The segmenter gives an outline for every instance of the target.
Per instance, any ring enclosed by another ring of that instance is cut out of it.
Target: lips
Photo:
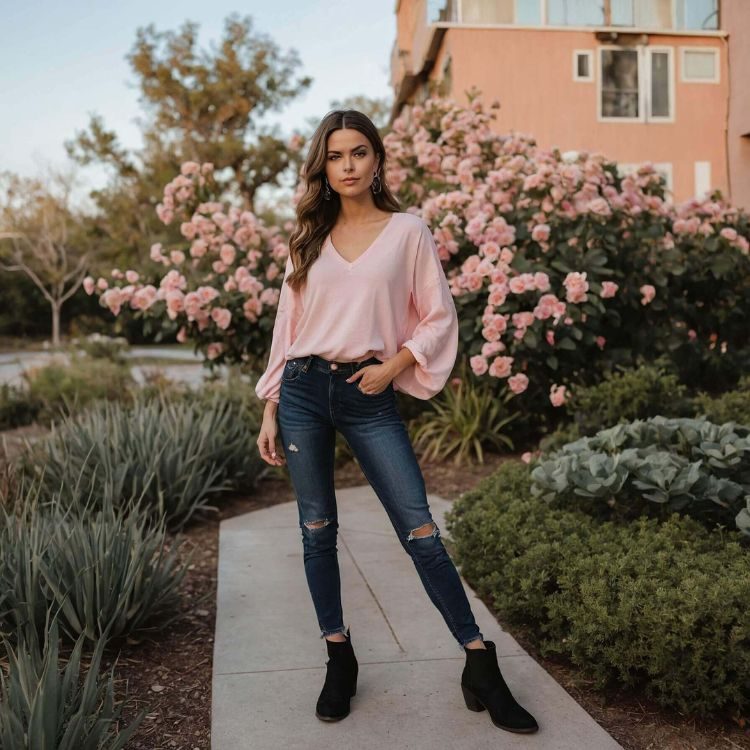
[[[350,179],[345,179],[342,181],[346,184],[352,184],[357,181],[358,181],[358,178],[348,178]]]

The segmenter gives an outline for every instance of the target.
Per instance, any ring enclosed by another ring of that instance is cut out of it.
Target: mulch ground
[[[294,494],[285,474],[286,469],[269,469],[251,496],[225,497],[217,514],[186,527],[178,544],[185,557],[193,551],[191,564],[182,584],[181,620],[137,638],[107,649],[101,670],[108,670],[115,664],[116,689],[123,702],[122,727],[145,707],[147,715],[127,747],[136,750],[160,750],[171,748],[203,750],[210,748],[212,662],[218,551],[218,531],[221,520],[283,502],[294,501]],[[504,629],[564,687],[579,704],[627,750],[714,750],[726,748],[750,750],[750,730],[741,719],[702,721],[661,708],[637,695],[596,692],[576,667],[561,658],[542,658],[525,629],[507,626],[498,618]],[[428,492],[453,501],[496,470],[504,460],[517,460],[519,455],[498,456],[487,452],[484,465],[456,465],[451,462],[420,461]],[[336,486],[341,488],[368,484],[356,462],[350,460],[336,468]],[[0,451],[7,459],[19,449],[23,438],[32,439],[45,432],[32,427],[6,433]],[[544,714],[539,715],[540,724],[544,724]]]

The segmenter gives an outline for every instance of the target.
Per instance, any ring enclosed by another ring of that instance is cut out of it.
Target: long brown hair
[[[331,110],[321,121],[312,137],[309,150],[302,172],[302,178],[305,182],[305,190],[296,207],[296,225],[290,237],[289,244],[294,270],[286,280],[290,287],[296,291],[305,283],[308,271],[320,254],[324,240],[335,224],[341,205],[340,195],[331,189],[330,201],[323,198],[328,137],[335,130],[349,128],[357,130],[367,137],[375,152],[380,157],[378,169],[382,189],[373,195],[375,205],[382,210],[400,211],[400,204],[389,189],[384,178],[386,159],[385,148],[377,128],[365,114],[353,109]]]

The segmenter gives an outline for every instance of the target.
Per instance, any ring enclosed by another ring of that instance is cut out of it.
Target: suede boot
[[[326,721],[337,721],[347,716],[350,711],[350,698],[356,694],[356,684],[358,672],[358,663],[351,644],[349,629],[345,635],[346,640],[342,642],[332,641],[325,638],[329,659],[327,663],[327,671],[325,681],[316,706],[316,716],[320,719]]]
[[[466,654],[466,664],[461,677],[461,687],[467,707],[471,711],[481,712],[486,708],[494,725],[499,728],[518,733],[529,733],[538,731],[538,725],[533,716],[515,701],[500,671],[497,660],[496,646],[494,642],[485,640],[486,649],[472,649],[464,647]]]

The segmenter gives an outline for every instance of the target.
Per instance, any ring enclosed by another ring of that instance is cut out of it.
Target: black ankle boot
[[[343,642],[338,642],[325,639],[329,658],[327,665],[327,671],[325,681],[316,706],[316,716],[320,719],[326,721],[336,721],[342,719],[348,715],[350,710],[350,698],[356,694],[356,684],[358,672],[358,663],[353,650],[348,628]]]
[[[533,716],[515,701],[499,669],[495,643],[491,641],[485,640],[486,649],[478,648],[472,649],[464,647],[466,654],[466,664],[462,674],[461,685],[467,708],[479,712],[487,708],[492,721],[495,726],[509,731],[521,733],[529,733],[538,731],[538,725]]]

